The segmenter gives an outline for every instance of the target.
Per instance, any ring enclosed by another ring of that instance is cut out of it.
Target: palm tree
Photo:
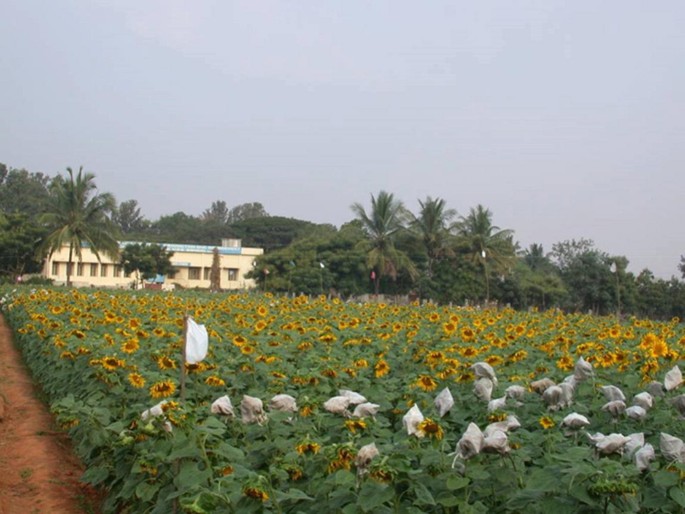
[[[50,232],[39,249],[42,255],[50,255],[65,245],[69,245],[69,253],[67,269],[67,286],[70,286],[74,255],[80,259],[82,245],[86,243],[98,258],[100,250],[116,259],[119,249],[115,226],[109,217],[117,205],[114,198],[110,193],[98,193],[93,174],[85,172],[81,166],[76,177],[71,168],[67,168],[68,178],[59,176],[53,181],[48,209],[41,219]]]
[[[433,200],[430,196],[426,198],[425,202],[419,201],[421,209],[418,217],[412,217],[411,226],[414,231],[421,239],[426,252],[427,262],[427,275],[430,279],[432,275],[435,262],[453,252],[448,245],[449,233],[448,224],[456,214],[455,209],[446,209],[446,204],[444,200],[439,198]]]
[[[371,209],[368,215],[362,204],[354,203],[351,208],[361,222],[367,237],[367,266],[371,269],[374,282],[374,289],[376,296],[379,292],[381,276],[389,276],[395,280],[399,271],[406,270],[413,279],[417,274],[413,263],[407,255],[395,247],[395,240],[398,234],[404,229],[408,214],[401,201],[395,200],[393,194],[381,190],[376,198],[371,194]]]
[[[471,208],[468,215],[460,217],[459,221],[456,225],[457,232],[464,240],[467,246],[469,258],[475,263],[483,266],[486,285],[486,301],[489,301],[489,274],[496,270],[504,271],[509,269],[515,260],[515,245],[513,241],[513,230],[502,229],[492,224],[492,212],[479,204],[475,209]]]

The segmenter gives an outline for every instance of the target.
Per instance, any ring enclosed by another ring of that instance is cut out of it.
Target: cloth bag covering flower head
[[[186,342],[186,362],[190,364],[195,364],[200,362],[206,357],[208,349],[208,335],[205,326],[197,324],[190,316],[187,321]]]

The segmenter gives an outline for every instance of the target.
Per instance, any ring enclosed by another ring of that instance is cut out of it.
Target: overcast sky
[[[54,176],[69,166],[95,172],[99,190],[113,192],[119,202],[136,198],[148,220],[179,211],[198,215],[217,199],[231,206],[259,200],[270,214],[339,225],[353,218],[351,203],[369,204],[370,196],[383,189],[394,193],[414,213],[425,196],[441,197],[462,216],[479,203],[492,210],[496,226],[513,229],[520,244],[542,243],[548,252],[555,241],[590,237],[602,251],[628,257],[633,272],[649,267],[658,277],[680,276],[676,266],[685,250],[685,6],[684,0],[635,1],[627,0],[325,1],[0,0],[0,163]]]

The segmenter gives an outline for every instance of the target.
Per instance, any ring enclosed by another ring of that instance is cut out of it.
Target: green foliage
[[[166,275],[172,271],[173,267],[170,260],[174,253],[167,250],[164,246],[157,244],[135,243],[126,245],[121,252],[120,261],[127,275],[134,273],[136,274],[140,283],[145,280],[149,280],[158,275]]]
[[[41,241],[45,234],[45,230],[36,223],[29,220],[28,215],[17,213],[4,215],[0,212],[0,276],[13,278],[25,274],[37,273],[41,271],[41,261],[37,257],[37,250]]]
[[[86,243],[98,258],[101,251],[114,257],[118,255],[118,246],[116,228],[109,217],[115,206],[114,197],[108,193],[98,193],[93,173],[84,173],[81,167],[75,177],[72,168],[67,168],[68,178],[58,176],[51,186],[47,212],[40,219],[49,232],[39,250],[42,255],[50,255],[65,245],[69,247],[69,254],[67,270],[67,286],[71,285],[71,270],[74,256],[80,258],[82,245]]]
[[[679,434],[681,423],[670,402],[680,391],[669,391],[655,403],[644,423],[624,417],[614,419],[601,409],[606,400],[597,387],[610,382],[632,395],[641,389],[642,375],[643,340],[647,333],[659,334],[674,349],[685,336],[685,326],[675,321],[665,323],[575,315],[437,307],[433,305],[399,307],[263,295],[160,294],[17,288],[0,290],[3,309],[27,363],[51,403],[58,423],[67,431],[88,467],[83,480],[108,489],[104,512],[278,512],[403,512],[414,513],[479,512],[683,512],[685,464],[670,463],[661,455],[642,473],[627,455],[598,455],[583,431],[569,432],[560,426],[567,409],[582,413],[592,421],[587,433],[641,433],[658,449],[659,432]],[[559,383],[569,371],[558,367],[558,356],[583,353],[595,363],[595,378],[578,384],[572,407],[549,412],[538,395],[531,393],[497,411],[488,413],[486,403],[474,399],[470,364],[497,355],[503,360],[495,366],[500,392],[513,383],[526,384],[533,377],[548,376]],[[186,402],[172,393],[159,416],[143,417],[142,412],[153,405],[151,384],[163,380],[178,382],[179,322],[191,311],[211,332],[210,352],[204,365],[189,368]],[[522,427],[507,434],[511,449],[505,455],[481,453],[465,461],[454,459],[455,446],[470,421],[484,427],[503,413],[516,415]],[[234,417],[210,414],[210,403],[226,394],[236,403],[245,393],[266,400],[279,392],[294,395],[300,408],[297,412],[268,411],[268,419],[261,424],[242,423],[237,404]],[[345,422],[361,420],[327,412],[321,404],[342,389],[354,389],[379,405],[379,412],[352,431]],[[410,437],[401,418],[412,404],[440,425],[445,437]],[[596,353],[610,347],[628,353],[624,367],[601,367]],[[432,400],[441,387],[450,387],[456,406],[441,418]],[[380,453],[365,468],[356,462],[358,450],[373,441]],[[664,356],[657,359],[658,375],[683,359]],[[419,376],[428,374],[437,382],[431,392],[417,386]],[[129,377],[134,371],[148,380],[144,387],[133,387]],[[375,365],[380,358],[390,367],[386,374],[379,376]],[[540,417],[549,417],[556,426],[543,428]],[[459,329],[450,335],[444,325],[453,321]],[[529,355],[521,360],[509,357],[523,349]],[[210,377],[224,377],[225,384],[211,385]],[[471,326],[474,340],[459,331]],[[466,348],[474,347],[480,353],[469,358]],[[131,352],[133,332],[140,347]],[[176,364],[160,366],[164,356]],[[605,335],[618,328],[618,337]]]

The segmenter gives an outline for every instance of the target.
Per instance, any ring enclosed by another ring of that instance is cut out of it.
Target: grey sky
[[[54,175],[81,164],[96,174],[99,189],[114,193],[119,201],[135,198],[149,219],[180,211],[197,215],[218,199],[231,205],[260,200],[271,214],[339,225],[352,219],[351,203],[369,204],[370,194],[388,189],[416,213],[419,199],[440,196],[462,215],[479,202],[493,211],[496,225],[513,229],[522,247],[538,241],[549,251],[555,241],[586,237],[607,253],[627,256],[635,273],[646,267],[665,279],[678,274],[677,264],[685,249],[682,225],[685,219],[685,4],[682,0],[638,1],[401,1],[285,1],[71,0],[0,0],[0,163]]]

